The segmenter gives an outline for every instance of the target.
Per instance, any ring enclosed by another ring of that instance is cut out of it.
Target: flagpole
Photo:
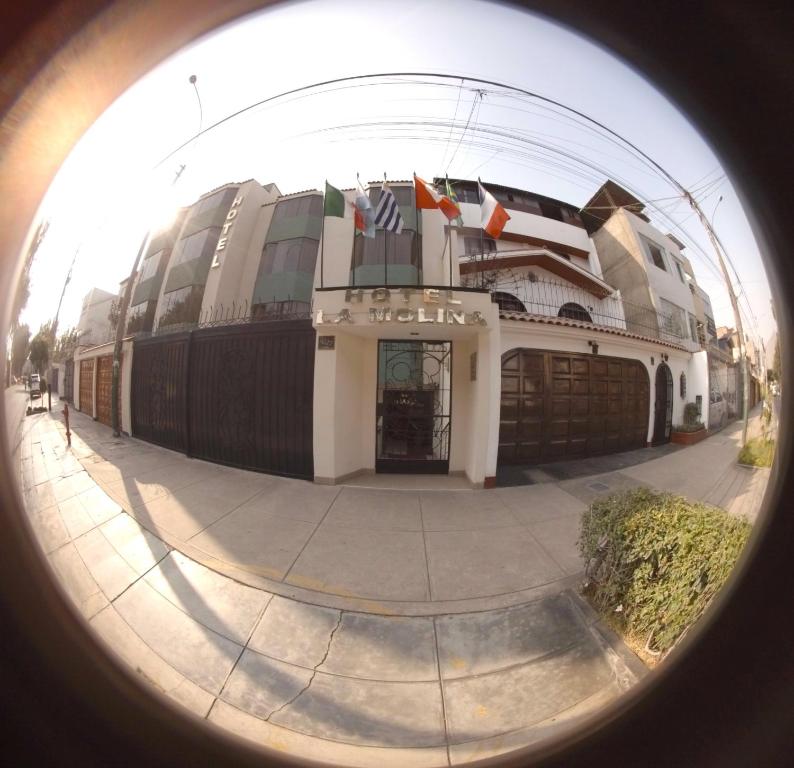
[[[320,287],[324,288],[324,232],[325,210],[325,202],[327,197],[328,183],[326,178],[325,183],[323,202],[323,207],[321,224],[320,255]]]
[[[481,227],[480,228],[481,251],[480,256],[481,267],[480,272],[480,280],[481,288],[484,288],[484,276],[483,272],[484,266],[484,230],[482,226],[482,209],[483,201],[481,192],[482,186],[480,178],[478,176],[478,197],[480,208]]]
[[[388,287],[388,240],[389,230],[384,227],[384,262],[385,260],[384,269],[384,285]],[[384,188],[387,180],[387,175],[384,171]]]
[[[416,203],[416,176],[415,171],[412,171],[412,176],[414,192],[413,198],[414,208],[415,231],[414,234],[414,243],[418,245],[419,241],[419,222],[418,209]],[[422,265],[422,281],[424,280],[423,273],[423,260],[420,248],[420,262]],[[419,281],[419,276],[417,273],[417,285],[421,284]],[[413,244],[412,249],[413,251]]]

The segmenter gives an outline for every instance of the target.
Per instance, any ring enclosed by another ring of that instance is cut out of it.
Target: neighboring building
[[[527,465],[636,448],[668,440],[672,424],[682,421],[685,402],[708,401],[708,367],[696,319],[710,309],[707,296],[695,307],[694,276],[678,242],[654,229],[642,214],[615,208],[594,227],[591,214],[564,202],[524,190],[485,184],[511,215],[500,239],[482,237],[476,181],[451,180],[460,202],[462,223],[451,225],[439,210],[416,210],[413,182],[390,182],[405,225],[400,235],[378,229],[374,238],[365,238],[353,228],[354,190],[344,190],[345,216],[323,218],[323,196],[316,189],[283,196],[275,185],[249,181],[221,186],[184,210],[173,227],[154,236],[135,281],[128,330],[138,336],[125,352],[122,424],[138,436],[203,458],[331,483],[360,472],[435,472],[463,474],[474,486],[492,485],[499,464]],[[81,372],[85,406],[101,420],[108,406],[98,395],[110,348],[102,348]],[[380,195],[380,182],[367,189],[374,207]]]
[[[113,302],[117,299],[117,295],[98,288],[93,288],[84,297],[79,320],[76,327],[80,347],[86,347],[104,343],[111,339],[111,322],[110,318]]]

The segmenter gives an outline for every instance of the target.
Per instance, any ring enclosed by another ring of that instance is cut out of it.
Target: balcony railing
[[[502,310],[544,317],[562,317],[599,327],[623,330],[629,333],[680,345],[692,351],[700,348],[700,344],[690,338],[688,326],[683,318],[665,314],[649,306],[626,301],[619,294],[598,298],[578,287],[539,279],[524,275],[497,275],[491,278],[489,287],[493,297]],[[462,278],[463,285],[480,281],[480,276],[468,275]]]

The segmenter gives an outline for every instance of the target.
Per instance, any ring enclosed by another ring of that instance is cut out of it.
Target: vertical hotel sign
[[[233,201],[228,212],[223,225],[219,239],[216,246],[211,266],[212,268],[220,266],[219,256],[220,252],[224,250],[227,244],[229,235],[239,211],[239,207],[244,200],[244,196],[237,196]]]

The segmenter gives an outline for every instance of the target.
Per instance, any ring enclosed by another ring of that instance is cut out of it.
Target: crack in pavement
[[[309,689],[313,682],[319,669],[325,662],[330,652],[331,645],[335,634],[340,627],[343,615],[341,610],[335,627],[331,631],[326,649],[321,660],[313,667],[311,677],[304,687],[300,690],[290,699],[272,711],[264,720],[269,723],[272,717],[285,709],[292,704],[304,693]]]

